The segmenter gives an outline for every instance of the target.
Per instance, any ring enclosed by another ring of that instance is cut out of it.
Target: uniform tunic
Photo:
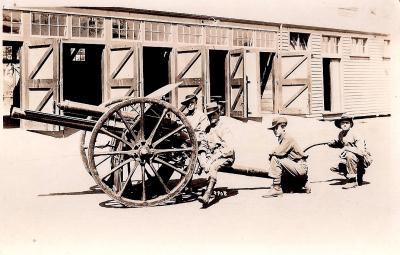
[[[205,152],[207,157],[208,163],[206,171],[210,173],[210,177],[216,179],[217,171],[224,166],[229,166],[233,164],[235,157],[234,148],[228,144],[232,141],[232,134],[228,126],[224,122],[222,118],[214,125],[210,125],[206,130],[205,138],[200,145],[199,152]]]
[[[202,139],[204,139],[204,136],[206,128],[209,126],[209,121],[207,115],[201,111],[197,109],[191,114],[189,114],[186,116],[190,124],[194,130],[197,138],[198,142],[201,142]]]
[[[270,167],[271,169],[269,175],[275,179],[275,184],[280,184],[283,171],[289,172],[292,176],[305,178],[307,175],[308,169],[307,165],[305,161],[306,157],[303,151],[292,137],[285,133],[277,139],[279,144],[270,155]]]
[[[364,171],[363,164],[364,156],[367,152],[365,140],[360,136],[351,129],[347,131],[343,130],[339,132],[338,138],[328,143],[329,146],[335,148],[341,148],[348,147],[351,151],[342,152],[340,157],[343,162],[346,166],[347,173],[348,177],[356,174],[360,171],[361,175]]]

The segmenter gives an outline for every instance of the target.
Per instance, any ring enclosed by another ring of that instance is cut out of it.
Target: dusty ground
[[[153,254],[237,254],[397,254],[400,247],[399,172],[394,166],[394,152],[391,146],[400,137],[390,131],[392,117],[356,120],[355,128],[365,136],[375,160],[365,176],[366,185],[352,190],[342,190],[340,177],[328,171],[329,165],[334,158],[334,150],[327,148],[314,148],[309,151],[310,176],[312,187],[312,194],[287,194],[279,198],[262,198],[271,183],[270,179],[233,175],[221,173],[217,187],[231,196],[221,199],[207,209],[202,209],[198,202],[194,201],[167,206],[134,209],[116,208],[105,194],[90,190],[94,183],[83,167],[78,153],[79,137],[77,133],[64,138],[56,138],[17,129],[0,130],[1,151],[0,186],[0,254],[115,254],[130,253]],[[261,136],[254,130],[264,130],[270,119],[261,125],[248,123],[248,132],[238,139],[239,161],[263,166],[265,162],[263,151],[270,147],[271,134]],[[304,147],[334,135],[337,131],[332,123],[300,118],[290,117],[288,129]]]

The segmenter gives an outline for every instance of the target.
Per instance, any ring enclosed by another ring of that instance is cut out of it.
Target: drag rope
[[[324,143],[319,143],[308,146],[304,151],[305,152],[313,147],[322,145],[326,145],[329,143],[326,142],[322,142]]]

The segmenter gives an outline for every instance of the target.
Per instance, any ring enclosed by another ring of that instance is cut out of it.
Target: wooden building
[[[203,105],[216,95],[225,101],[226,114],[234,117],[257,118],[270,113],[292,114],[310,117],[321,117],[324,113],[348,112],[356,116],[373,116],[390,114],[390,90],[389,57],[390,38],[388,34],[276,23],[188,14],[121,8],[15,8],[3,10],[3,66],[12,63],[21,73],[14,77],[14,89],[21,98],[13,98],[13,104],[28,109],[59,113],[56,104],[61,101],[68,100],[97,105],[113,98],[126,95],[145,96],[168,83],[184,82],[166,99],[177,106],[187,93],[196,93],[204,99],[199,101]],[[53,129],[45,124],[24,122],[23,128]],[[4,94],[10,95],[10,89],[5,89]]]

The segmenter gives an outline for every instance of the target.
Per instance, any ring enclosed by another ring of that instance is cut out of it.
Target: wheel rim
[[[87,131],[83,130],[81,131],[80,142],[80,155],[84,166],[86,171],[90,174],[87,151],[88,149],[91,135],[91,131]],[[116,104],[128,99],[133,98],[131,97],[123,97],[115,99],[114,99],[99,105],[105,107],[109,107]],[[86,119],[94,119],[92,118],[94,117],[90,116]]]
[[[161,100],[146,98],[127,99],[113,106],[99,119],[92,132],[88,149],[88,162],[90,173],[102,190],[114,199],[127,206],[141,207],[161,204],[173,198],[183,189],[192,177],[197,156],[197,143],[194,132],[184,115],[173,106]]]

